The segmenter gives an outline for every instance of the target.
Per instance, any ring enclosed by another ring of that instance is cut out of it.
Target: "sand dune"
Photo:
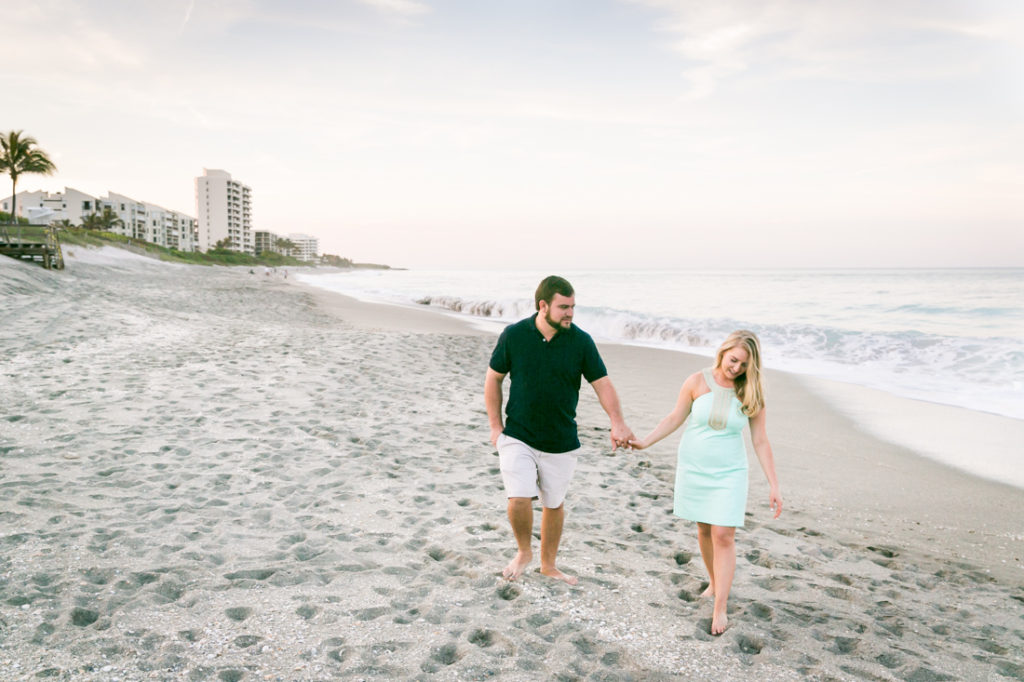
[[[790,376],[772,377],[779,417],[771,426],[788,507],[783,519],[772,521],[761,499],[763,483],[752,484],[747,528],[738,534],[738,566],[729,630],[720,638],[708,636],[711,606],[698,598],[704,577],[692,528],[670,515],[674,442],[645,453],[609,453],[606,422],[594,397],[585,392],[579,419],[586,452],[570,495],[562,561],[581,581],[573,588],[531,572],[514,584],[499,576],[513,549],[482,400],[483,373],[494,339],[432,312],[362,304],[242,269],[171,266],[104,250],[73,249],[66,272],[49,272],[5,258],[0,264],[0,678],[88,680],[539,679],[979,680],[1024,678],[1024,571],[1020,566],[1024,491],[973,479],[873,439],[832,413],[806,427],[813,396]],[[665,362],[677,363],[680,375],[701,359],[611,346],[604,351],[635,431],[653,427],[679,387]],[[933,494],[959,504],[966,515],[943,529],[926,516]],[[907,470],[926,488],[905,493],[890,472]],[[863,450],[894,469],[864,468]]]

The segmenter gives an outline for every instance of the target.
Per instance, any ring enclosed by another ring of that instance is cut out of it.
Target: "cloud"
[[[1018,30],[1024,22],[1024,9],[995,0],[967,4],[952,2],[903,2],[809,3],[798,0],[730,0],[708,3],[697,0],[625,0],[652,9],[660,15],[656,28],[668,37],[667,46],[684,59],[683,76],[690,86],[687,95],[695,100],[711,96],[724,84],[756,75],[789,79],[813,77],[870,82],[892,81],[907,78],[941,78],[971,68],[981,68],[976,56],[979,47],[1000,42],[1021,42]]]
[[[429,6],[415,0],[358,0],[363,4],[367,5],[383,12],[396,14],[404,16],[414,16],[424,14],[431,11]]]
[[[180,30],[184,30],[190,19],[194,8],[194,0],[189,0],[188,5],[186,9],[185,15],[181,25]]]

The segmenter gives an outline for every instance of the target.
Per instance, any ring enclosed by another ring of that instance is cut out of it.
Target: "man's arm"
[[[616,391],[609,377],[605,376],[591,383],[602,407],[609,417],[611,422],[611,439],[613,446],[613,451],[618,447],[628,447],[629,441],[636,439],[632,432],[626,424],[622,414],[620,402]]]
[[[503,397],[502,384],[506,375],[498,372],[488,367],[485,380],[484,395],[490,428],[490,441],[496,448],[496,441],[503,430],[502,407]]]

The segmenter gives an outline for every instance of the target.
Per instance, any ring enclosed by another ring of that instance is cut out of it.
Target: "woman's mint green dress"
[[[743,428],[748,425],[748,418],[742,411],[742,406],[733,389],[720,386],[715,382],[710,369],[705,369],[702,374],[711,391],[699,397],[693,402],[688,422],[679,446],[674,501],[674,514],[685,519],[720,526],[743,527],[748,485],[748,467],[746,450],[742,435]]]

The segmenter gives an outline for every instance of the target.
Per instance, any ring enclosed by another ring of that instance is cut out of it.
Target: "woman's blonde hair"
[[[742,405],[743,412],[749,417],[755,416],[765,405],[763,382],[762,378],[760,345],[758,337],[753,332],[745,330],[738,330],[731,333],[717,351],[715,369],[720,368],[725,353],[734,348],[741,346],[748,352],[748,361],[745,373],[734,379],[734,386],[736,394]]]

